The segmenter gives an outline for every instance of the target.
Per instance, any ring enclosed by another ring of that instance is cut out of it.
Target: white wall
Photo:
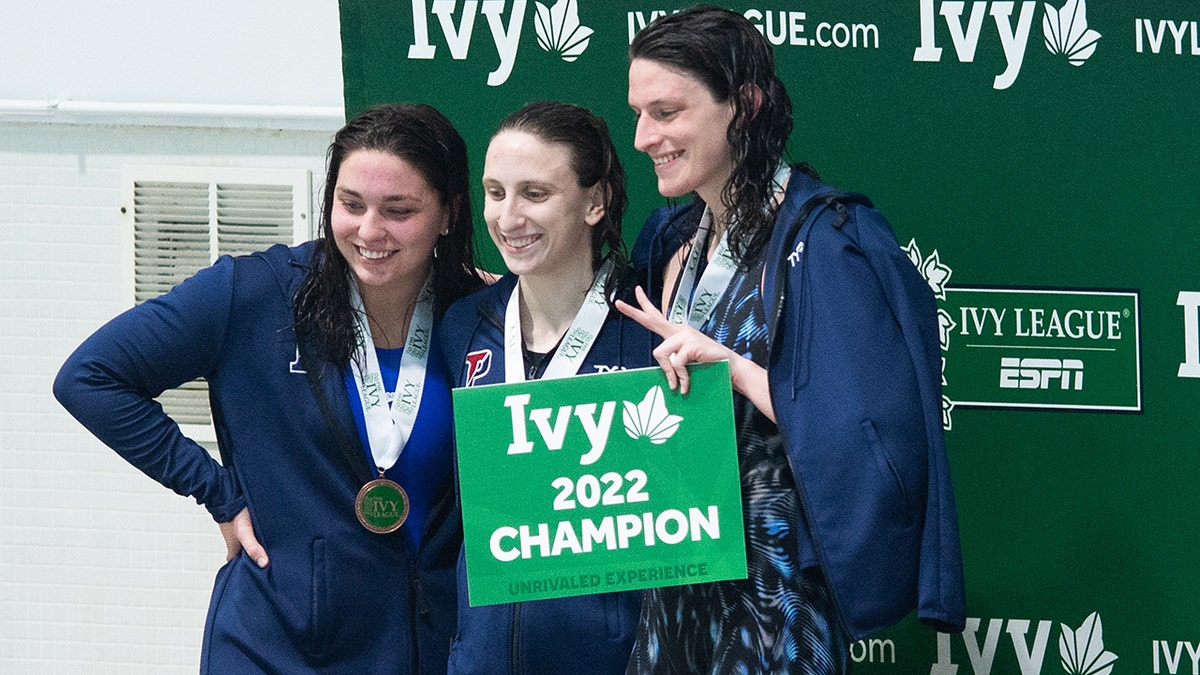
[[[325,147],[341,120],[340,44],[336,3],[129,0],[123,3],[33,2],[0,12],[0,673],[195,673],[212,578],[224,560],[224,546],[211,519],[201,507],[151,482],[94,439],[60,408],[49,392],[53,376],[69,352],[96,327],[126,307],[120,173],[128,165],[232,166],[258,168],[306,168],[312,172],[315,193],[321,188]],[[30,115],[13,102],[56,99],[83,102],[94,113]],[[144,114],[145,104],[175,104],[164,114]],[[116,103],[118,113],[98,116],[93,110]],[[217,115],[202,107],[231,107],[235,114]]]
[[[108,101],[121,102],[256,104],[303,106],[342,106],[339,16],[337,1],[249,0],[125,0],[118,2],[97,2],[93,0],[60,0],[37,2],[12,2],[0,12],[0,99]]]

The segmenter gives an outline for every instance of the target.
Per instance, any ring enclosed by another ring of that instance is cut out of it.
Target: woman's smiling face
[[[487,151],[483,177],[485,195],[484,214],[490,236],[502,255],[509,270],[517,275],[559,278],[582,273],[590,278],[592,274],[592,229],[600,220],[604,212],[598,185],[588,188],[580,187],[579,178],[572,166],[570,152],[566,145],[547,142],[528,132],[512,129],[502,131],[492,138]]]
[[[722,190],[735,166],[726,133],[733,116],[732,103],[716,101],[707,87],[698,79],[650,59],[636,58],[630,63],[628,102],[637,117],[635,148],[649,155],[653,161],[660,193],[665,197],[679,197],[694,191],[711,207],[720,208]]]
[[[356,150],[345,156],[339,169],[331,215],[332,232],[339,251],[355,274],[365,298],[372,291],[386,291],[407,288],[423,282],[431,266],[433,248],[438,238],[449,227],[449,214],[439,195],[412,164],[391,153],[377,150]]]

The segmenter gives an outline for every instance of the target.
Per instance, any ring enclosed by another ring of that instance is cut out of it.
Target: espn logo
[[[1049,389],[1052,383],[1057,383],[1060,389],[1082,391],[1083,387],[1083,361],[1074,359],[1019,358],[1001,358],[999,386],[1004,389]]]

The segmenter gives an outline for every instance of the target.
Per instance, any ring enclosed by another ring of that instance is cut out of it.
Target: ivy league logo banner
[[[685,398],[667,388],[661,369],[651,368],[550,380],[457,389],[453,391],[469,594],[471,606],[744,578],[747,572],[729,367],[725,362],[691,366],[692,392]]]

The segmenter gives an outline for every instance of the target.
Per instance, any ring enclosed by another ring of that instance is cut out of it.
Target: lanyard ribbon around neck
[[[712,259],[697,281],[697,273],[702,257],[706,255],[713,226],[713,213],[710,207],[706,206],[697,230],[690,253],[681,274],[680,280],[668,316],[670,322],[680,324],[686,324],[698,330],[707,322],[718,302],[725,294],[738,267],[728,243],[728,235],[733,223],[724,228]],[[777,191],[783,189],[790,175],[790,168],[785,164],[780,164],[772,180],[773,185]]]
[[[610,259],[601,267],[571,325],[565,334],[541,379],[556,379],[576,374],[595,341],[609,311],[605,290],[607,280],[614,267]],[[523,353],[523,339],[520,316],[520,284],[518,279],[509,300],[505,314],[505,380],[509,383],[526,381]]]
[[[417,298],[410,321],[395,388],[394,400],[389,409],[385,387],[362,299],[355,279],[351,283],[351,301],[354,312],[356,333],[362,346],[362,358],[352,359],[351,366],[363,413],[372,458],[381,475],[395,464],[413,430],[422,397],[433,323],[433,300],[432,273],[429,274]]]

